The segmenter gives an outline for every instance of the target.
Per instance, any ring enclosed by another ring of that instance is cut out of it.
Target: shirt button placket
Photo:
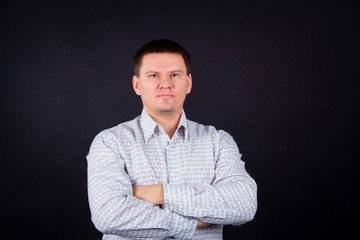
[[[167,154],[168,171],[168,182],[170,183],[174,183],[174,162],[172,145],[171,143],[167,146],[166,150]]]
[[[168,136],[164,131],[160,136],[161,143],[163,147],[164,151],[164,155],[166,163],[167,169],[167,174],[166,179],[167,177],[167,183],[170,183],[171,181],[171,179],[169,175],[169,164],[172,164],[169,161],[169,146],[170,140]]]

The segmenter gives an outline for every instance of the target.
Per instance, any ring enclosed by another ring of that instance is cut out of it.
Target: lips
[[[157,97],[164,98],[169,98],[175,96],[173,94],[165,93],[161,93],[163,94],[158,94]]]

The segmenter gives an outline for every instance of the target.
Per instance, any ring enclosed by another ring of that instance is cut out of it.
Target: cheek
[[[155,93],[156,95],[156,86],[155,86],[151,84],[144,84],[140,86],[140,91],[142,96],[143,95],[145,97],[149,98],[153,96]]]
[[[142,88],[146,90],[146,91],[150,91],[156,89],[157,85],[157,82],[155,81],[149,81],[151,80],[147,81],[142,84]]]

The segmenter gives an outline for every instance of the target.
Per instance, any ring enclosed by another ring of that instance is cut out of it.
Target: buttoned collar
[[[143,109],[140,118],[140,123],[144,136],[145,142],[147,142],[152,135],[153,135],[156,130],[161,128],[160,125],[155,122],[146,111],[147,110]],[[184,140],[188,140],[188,125],[186,116],[184,110],[182,110],[182,114],[176,131],[174,135],[178,134],[179,129],[182,127],[183,129],[183,136]]]

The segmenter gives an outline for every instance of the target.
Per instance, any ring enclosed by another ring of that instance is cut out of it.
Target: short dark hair
[[[168,53],[166,52],[180,54],[183,58],[186,66],[187,74],[190,74],[191,66],[191,62],[190,55],[186,49],[184,48],[179,44],[171,40],[165,39],[161,39],[157,40],[153,40],[149,42],[144,45],[135,53],[134,60],[134,75],[139,76],[140,67],[142,62],[142,58],[147,54],[152,53]]]

